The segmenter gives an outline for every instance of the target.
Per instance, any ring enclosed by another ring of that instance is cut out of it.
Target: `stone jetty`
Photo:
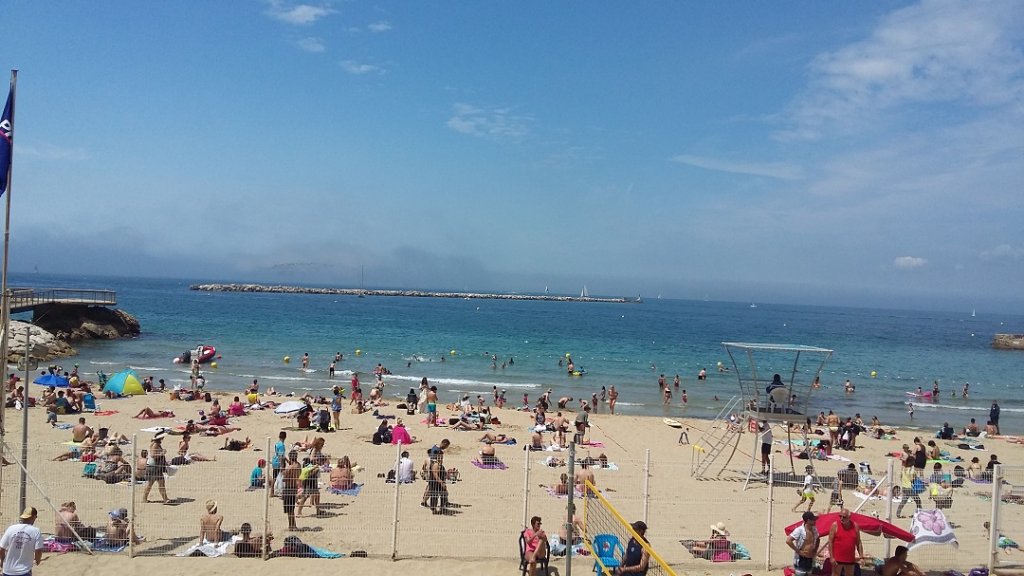
[[[571,302],[588,302],[621,303],[634,302],[625,298],[576,297],[572,296],[513,294],[461,292],[444,292],[413,290],[396,290],[341,288],[329,288],[256,284],[196,284],[190,286],[190,290],[213,292],[285,293],[292,294],[314,294],[356,296],[416,297],[431,298],[519,300]]]

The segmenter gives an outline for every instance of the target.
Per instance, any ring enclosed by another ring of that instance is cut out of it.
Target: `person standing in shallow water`
[[[996,434],[1000,434],[999,430],[999,426],[1000,408],[997,401],[993,401],[990,411],[989,416],[989,420],[995,429]]]
[[[613,384],[608,391],[608,402],[610,414],[615,415],[615,407],[617,402],[618,392]]]

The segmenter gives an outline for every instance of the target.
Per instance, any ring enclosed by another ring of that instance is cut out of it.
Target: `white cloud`
[[[340,62],[341,67],[347,72],[354,75],[375,74],[384,74],[385,70],[378,66],[370,64],[362,63],[352,60],[345,60]]]
[[[328,5],[321,5],[317,6],[305,4],[289,5],[278,0],[270,0],[267,12],[268,15],[278,20],[289,24],[300,25],[307,25],[335,12]]]
[[[326,47],[321,38],[313,37],[305,37],[296,41],[297,46],[306,52],[317,53],[321,53],[326,51]]]
[[[674,156],[671,161],[704,169],[723,172],[767,177],[788,180],[800,180],[803,176],[801,169],[797,166],[791,164],[778,162],[774,163],[740,162],[684,154]]]
[[[87,160],[89,156],[84,148],[65,148],[47,144],[43,144],[38,146],[28,145],[22,145],[16,148],[17,154],[47,160],[58,160],[81,161]]]
[[[382,21],[384,20],[369,24],[367,27],[371,32],[379,33],[389,31],[392,29],[392,25],[387,21]]]
[[[533,120],[531,116],[523,114],[515,114],[511,108],[505,107],[481,107],[457,102],[454,106],[454,115],[445,123],[449,128],[459,133],[498,140],[516,139],[521,138],[529,134],[529,127]]]
[[[1002,244],[990,249],[982,251],[979,256],[983,260],[987,261],[998,260],[1018,260],[1024,257],[1024,247],[1014,247],[1008,244]]]
[[[898,269],[912,269],[921,268],[927,265],[928,261],[924,258],[909,256],[904,256],[900,257],[897,257],[892,264]]]
[[[1024,56],[1018,48],[1024,29],[1024,5],[1013,0],[986,2],[948,2],[940,0],[926,0],[918,4],[895,11],[883,18],[866,39],[820,55],[811,62],[812,81],[803,95],[795,101],[788,115],[788,127],[776,135],[780,140],[817,139],[830,132],[852,132],[869,128],[875,119],[901,106],[928,103],[946,103],[977,108],[1011,104],[1024,96]]]

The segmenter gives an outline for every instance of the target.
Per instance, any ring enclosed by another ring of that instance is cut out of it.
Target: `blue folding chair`
[[[617,549],[621,557],[624,553],[624,549],[617,536],[613,534],[598,534],[593,537],[592,546],[597,559],[594,566],[595,573],[601,573],[601,566],[610,571],[620,566],[620,561],[615,555]]]

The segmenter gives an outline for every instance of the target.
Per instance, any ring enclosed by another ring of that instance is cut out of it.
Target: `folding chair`
[[[528,570],[528,564],[526,556],[526,547],[525,530],[520,533],[519,538],[520,569],[523,576],[525,576]],[[539,569],[543,569],[544,576],[549,576],[549,567],[550,549],[546,540],[538,545],[545,548],[546,552],[543,558],[536,561]]]

